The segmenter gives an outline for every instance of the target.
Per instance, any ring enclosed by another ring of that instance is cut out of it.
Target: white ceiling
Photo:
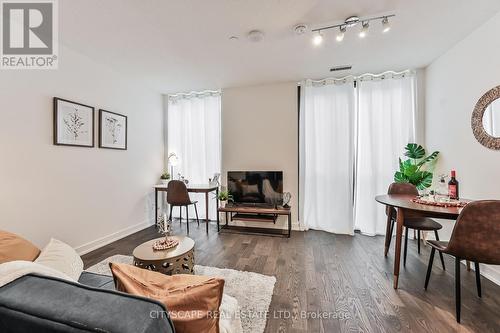
[[[270,82],[297,80],[304,78],[322,78],[330,76],[329,68],[336,65],[353,64],[352,72],[339,72],[340,75],[424,67],[474,30],[500,10],[500,0],[249,0],[60,0],[60,37],[64,44],[100,62],[108,64],[124,74],[163,93],[191,90],[222,88]],[[392,30],[387,34],[382,34],[378,23],[371,26],[369,36],[362,40],[357,37],[357,29],[348,32],[343,43],[335,43],[335,30],[325,34],[325,43],[320,47],[313,47],[310,33],[300,36],[293,34],[293,27],[299,23],[305,23],[312,29],[328,24],[340,23],[350,15],[368,16],[391,13],[398,15],[392,21]],[[244,37],[251,29],[261,29],[265,34],[265,39],[259,43],[251,43]],[[231,35],[240,36],[239,41],[229,41]]]

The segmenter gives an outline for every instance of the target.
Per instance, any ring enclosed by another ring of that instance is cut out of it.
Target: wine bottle
[[[456,178],[456,172],[457,171],[453,170],[451,172],[451,178],[449,182],[448,183],[448,194],[450,198],[450,199],[454,199],[458,200],[459,198],[459,183],[457,179]]]

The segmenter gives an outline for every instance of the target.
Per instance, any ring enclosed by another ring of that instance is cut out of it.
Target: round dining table
[[[396,241],[395,250],[394,273],[394,281],[393,285],[394,289],[398,289],[398,281],[400,269],[401,248],[402,244],[403,223],[405,217],[410,218],[423,217],[453,220],[457,219],[463,207],[446,207],[423,204],[411,201],[417,197],[413,195],[395,194],[387,195],[379,195],[375,197],[376,201],[382,204],[397,210],[396,229]],[[390,242],[387,241],[391,235],[386,235],[385,253],[387,253]],[[391,219],[389,215],[387,219]]]

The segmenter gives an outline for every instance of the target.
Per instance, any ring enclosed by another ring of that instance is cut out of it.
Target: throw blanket
[[[73,282],[77,282],[65,274],[51,268],[34,262],[28,261],[13,261],[0,264],[0,287],[1,287],[23,276],[30,274],[36,274],[68,280]]]

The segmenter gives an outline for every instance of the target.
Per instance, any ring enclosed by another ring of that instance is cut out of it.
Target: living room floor
[[[445,256],[447,271],[442,271],[440,260],[435,260],[428,291],[424,291],[423,286],[430,248],[423,246],[421,255],[417,254],[416,241],[409,241],[407,263],[400,276],[398,291],[392,289],[393,243],[388,258],[383,257],[384,237],[370,237],[357,234],[353,236],[335,235],[320,231],[293,232],[290,239],[257,235],[217,233],[215,225],[211,224],[208,236],[203,223],[198,227],[195,222],[191,222],[189,236],[195,240],[195,262],[201,265],[249,271],[275,276],[277,280],[270,309],[266,332],[441,332],[498,332],[500,328],[500,287],[482,277],[483,298],[477,298],[474,271],[467,272],[464,265],[462,273],[462,325],[455,322],[454,281],[454,263],[450,257]],[[134,248],[144,241],[159,237],[154,226],[150,227],[82,256],[86,268],[110,256],[117,254],[131,255]],[[173,234],[185,235],[185,223],[173,222]]]

